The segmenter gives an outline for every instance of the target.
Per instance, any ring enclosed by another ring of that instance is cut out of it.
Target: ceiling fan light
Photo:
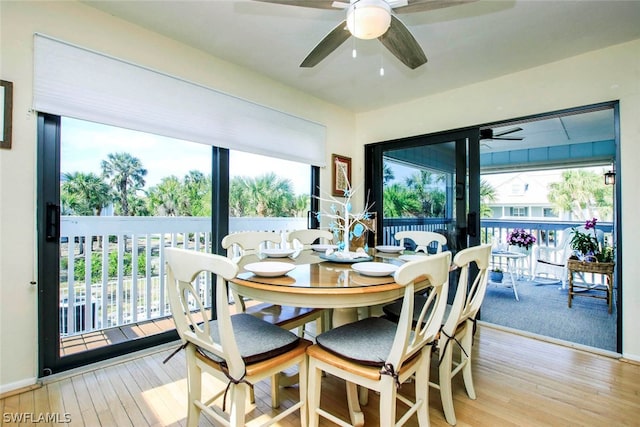
[[[371,39],[376,38],[384,34],[389,28],[391,21],[391,9],[388,3],[383,0],[359,0],[350,4],[347,13],[347,27],[353,36],[360,39]]]

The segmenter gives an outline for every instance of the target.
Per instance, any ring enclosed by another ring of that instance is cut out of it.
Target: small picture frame
[[[13,83],[8,81],[0,80],[0,149],[10,149],[12,142],[12,119],[13,97]]]
[[[351,158],[335,154],[332,154],[332,196],[343,196],[346,189],[350,186],[351,180]]]

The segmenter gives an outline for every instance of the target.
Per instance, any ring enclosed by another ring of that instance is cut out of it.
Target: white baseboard
[[[626,353],[623,352],[622,356],[624,360],[630,361],[636,363],[640,363],[640,356]]]
[[[32,377],[34,378],[29,378],[15,382],[11,383],[5,384],[0,385],[0,395],[24,388],[33,386],[37,384],[37,377]]]

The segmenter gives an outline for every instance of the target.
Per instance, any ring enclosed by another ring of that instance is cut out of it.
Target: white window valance
[[[325,126],[194,83],[40,34],[35,34],[34,51],[34,94],[33,107],[37,111],[96,122],[206,144],[320,166],[325,166],[325,148],[326,130]]]

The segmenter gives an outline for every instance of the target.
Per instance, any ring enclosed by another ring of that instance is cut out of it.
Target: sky
[[[126,152],[141,160],[143,166],[148,172],[145,178],[147,188],[158,184],[163,177],[174,175],[181,179],[191,170],[198,170],[209,176],[211,172],[211,147],[207,145],[174,139],[136,131],[67,118],[62,119],[61,173],[81,172],[101,174],[101,161],[106,160],[109,153]],[[294,162],[250,154],[231,150],[230,172],[231,178],[238,175],[255,177],[272,171],[279,176],[291,180],[296,194],[308,194],[310,186],[310,166]]]

